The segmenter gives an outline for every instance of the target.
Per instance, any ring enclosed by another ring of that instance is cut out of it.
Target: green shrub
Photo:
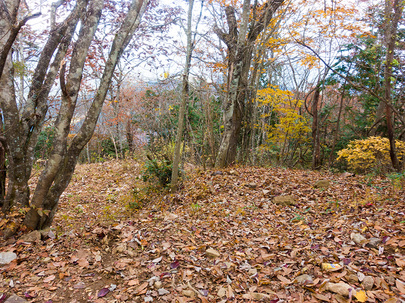
[[[163,154],[164,155],[160,155],[160,159],[156,158],[152,158],[152,155],[147,155],[147,160],[144,165],[144,169],[142,172],[142,178],[144,182],[149,181],[149,182],[156,178],[158,182],[162,187],[166,187],[170,184],[171,180],[172,168],[172,161],[167,155]]]

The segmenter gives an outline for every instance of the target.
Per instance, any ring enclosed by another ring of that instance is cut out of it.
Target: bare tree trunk
[[[126,135],[129,151],[130,155],[133,155],[134,149],[134,139],[132,127],[132,123],[130,119],[128,119],[126,125]]]
[[[1,113],[0,114],[0,208],[3,206],[6,192],[6,177],[7,173],[6,168],[6,141],[4,136],[3,135],[3,121]]]
[[[335,133],[334,134],[332,146],[329,158],[329,167],[331,167],[335,159],[334,158],[334,154],[337,141],[339,135],[340,127],[341,115],[343,110],[343,106],[345,90],[344,86],[346,85],[346,82],[344,82],[343,87],[343,89],[341,93],[340,100],[338,115],[336,123]]]
[[[320,88],[318,83],[318,85],[313,96],[312,109],[312,114],[313,118],[312,127],[313,152],[312,163],[312,169],[319,169],[321,163],[320,158],[320,142],[319,129],[318,108],[320,96]]]
[[[117,160],[119,160],[119,152],[117,148],[117,144],[112,131],[110,131],[110,136],[113,143],[115,153],[116,159]]]
[[[30,209],[26,215],[24,223],[29,229],[39,229],[47,227],[51,224],[57,209],[59,198],[68,185],[74,171],[79,155],[92,136],[108,90],[114,70],[125,48],[131,39],[134,32],[137,27],[149,1],[133,0],[126,16],[115,36],[99,87],[90,108],[80,129],[68,147],[66,140],[72,118],[78,92],[80,88],[80,83],[84,62],[88,52],[91,40],[97,27],[104,1],[95,0],[90,3],[77,41],[73,50],[71,62],[66,84],[64,77],[64,68],[61,72],[62,101],[61,110],[56,121],[54,147],[45,169],[40,177],[30,205]]]
[[[386,0],[385,7],[385,42],[387,47],[386,62],[384,73],[385,103],[386,101],[386,117],[388,138],[390,143],[390,156],[393,167],[396,171],[401,172],[401,167],[397,156],[395,144],[393,120],[391,107],[392,101],[392,85],[391,81],[392,73],[392,67],[394,56],[395,45],[399,19],[401,18],[404,7],[404,1],[396,0]]]
[[[225,33],[216,26],[213,30],[223,42],[227,45],[228,51],[228,92],[226,96],[226,104],[224,114],[224,129],[215,164],[216,167],[225,167],[235,162],[236,154],[241,126],[245,108],[248,85],[248,80],[253,51],[257,38],[262,31],[266,29],[272,19],[274,13],[283,2],[283,0],[277,0],[269,1],[262,5],[260,11],[256,1],[251,10],[250,0],[244,0],[239,32],[238,31],[238,24],[234,7],[228,5],[225,9],[229,32]],[[253,11],[253,17],[249,27],[250,15]]]
[[[67,48],[70,42],[77,23],[80,18],[80,13],[85,6],[85,1],[79,1],[68,17],[56,27],[51,32],[48,40],[44,47],[35,70],[27,101],[24,107],[20,110],[17,103],[14,89],[13,72],[12,68],[11,57],[9,57],[5,64],[4,74],[0,80],[0,105],[3,112],[6,142],[7,142],[6,150],[9,164],[9,179],[5,201],[2,208],[3,211],[8,211],[14,203],[24,206],[28,206],[29,196],[29,191],[28,182],[34,160],[34,149],[37,142],[48,107],[46,100],[51,88],[57,74],[59,65],[66,53]],[[1,48],[3,52],[5,48]]]
[[[188,5],[187,24],[186,32],[187,42],[187,48],[185,64],[183,74],[182,92],[182,96],[179,110],[178,123],[178,127],[176,137],[174,153],[173,158],[173,162],[171,180],[171,187],[174,191],[176,189],[178,184],[179,170],[180,159],[181,157],[180,151],[183,135],[185,119],[185,113],[188,100],[189,96],[189,77],[191,62],[192,53],[194,48],[195,38],[193,40],[192,33],[192,13],[194,4],[194,0],[190,0]]]

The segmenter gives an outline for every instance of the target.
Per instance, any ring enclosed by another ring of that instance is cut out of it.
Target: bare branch
[[[356,84],[347,77],[329,65],[326,61],[322,59],[318,53],[309,46],[304,43],[297,40],[295,40],[296,43],[310,50],[327,68],[340,77],[345,80],[351,85],[357,89],[366,91],[371,95],[390,107],[397,116],[402,123],[405,124],[405,121],[400,114],[389,101],[384,98],[381,97],[376,93],[370,89],[364,86]]]
[[[56,25],[56,10],[66,1],[64,0],[59,0],[56,2],[52,3],[51,8],[51,13],[50,22],[51,30],[54,30]]]
[[[0,79],[1,77],[3,72],[7,57],[16,38],[20,30],[26,23],[28,21],[41,15],[41,13],[37,13],[35,14],[26,16],[23,20],[20,21],[18,25],[14,27],[15,26],[12,27],[10,35],[0,55]]]

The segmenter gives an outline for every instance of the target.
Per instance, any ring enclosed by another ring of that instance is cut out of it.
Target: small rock
[[[356,274],[352,273],[348,273],[345,277],[348,282],[353,284],[358,282],[358,278]]]
[[[359,281],[362,282],[366,276],[361,272],[357,272],[357,276]]]
[[[116,252],[121,253],[127,250],[127,244],[125,243],[120,243],[115,249]]]
[[[356,175],[354,173],[346,172],[345,172],[341,174],[341,177],[344,178],[350,177],[354,177]]]
[[[245,185],[245,186],[249,188],[254,189],[258,186],[257,185],[256,183],[249,183]]]
[[[320,180],[316,182],[314,186],[316,188],[320,188],[325,189],[331,186],[329,185],[331,184],[329,180]]]
[[[168,213],[164,218],[165,221],[175,220],[177,217],[178,219],[178,215],[177,215],[173,213]]]
[[[4,265],[8,264],[17,258],[17,255],[13,252],[1,252],[0,255],[0,265]]]
[[[351,286],[343,282],[336,283],[332,283],[328,282],[325,286],[327,290],[332,292],[343,296],[348,297],[350,292],[350,289],[354,289]]]
[[[158,288],[158,293],[161,297],[162,296],[166,294],[169,294],[170,292],[168,290],[161,288],[159,290]]]
[[[262,190],[264,196],[266,196],[270,193],[272,192],[269,190],[264,190],[266,189]]]
[[[212,248],[208,249],[207,248],[206,252],[205,252],[208,257],[213,258],[218,258],[220,255],[220,253],[214,249],[210,249]]]
[[[250,294],[252,299],[255,300],[269,299],[270,297],[271,296],[262,293],[258,293],[254,292]]]
[[[225,174],[221,171],[216,171],[212,173],[212,176],[222,175]]]
[[[362,285],[364,289],[368,291],[372,290],[372,289],[374,285],[374,281],[373,277],[369,276],[366,276],[363,280]]]
[[[250,277],[255,276],[257,273],[257,269],[255,268],[251,268],[250,270],[249,268],[248,274]]]
[[[222,297],[226,296],[227,289],[223,287],[221,287],[218,291],[217,293],[218,297]]]
[[[378,249],[380,242],[381,244],[381,239],[377,238],[370,238],[368,243],[365,245],[368,247]]]
[[[295,283],[302,284],[308,284],[313,282],[313,278],[310,275],[306,274],[302,274],[304,275],[297,276],[294,280]]]
[[[154,286],[156,289],[160,289],[162,286],[162,282],[158,281],[157,280],[154,284]]]
[[[190,290],[186,289],[188,290],[183,290],[182,293],[184,296],[192,298],[193,297],[195,297],[195,292],[192,290]]]
[[[22,239],[25,242],[36,242],[41,240],[41,233],[37,230],[35,230],[23,236]]]
[[[361,244],[365,242],[366,241],[367,241],[365,237],[358,233],[351,233],[350,238],[357,244]]]
[[[284,195],[286,196],[280,196],[274,197],[273,202],[280,205],[286,205],[288,206],[293,205],[295,204],[295,200],[293,196],[289,195]]]
[[[15,295],[13,295],[7,299],[4,303],[24,303],[29,302],[24,299]]]

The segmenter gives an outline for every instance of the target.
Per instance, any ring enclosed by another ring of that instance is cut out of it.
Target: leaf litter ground
[[[144,205],[139,209],[127,207],[136,205],[132,199],[133,188],[143,186],[137,178],[141,167],[136,163],[125,161],[113,161],[101,164],[79,165],[71,183],[61,198],[60,207],[51,230],[42,233],[42,239],[29,239],[16,236],[0,245],[0,252],[12,251],[17,254],[17,259],[6,265],[0,266],[0,302],[14,294],[30,302],[306,302],[405,302],[405,184],[393,183],[387,178],[355,176],[276,168],[239,167],[218,171],[195,171],[190,173],[181,190],[174,194],[166,192],[152,193],[142,197]],[[7,225],[4,218],[0,226]]]

